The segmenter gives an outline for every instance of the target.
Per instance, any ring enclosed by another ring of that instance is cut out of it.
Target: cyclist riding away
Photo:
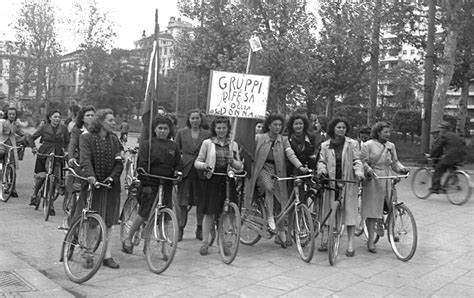
[[[439,160],[435,165],[435,171],[432,178],[432,184],[430,191],[437,194],[444,191],[441,187],[441,178],[448,168],[452,167],[459,163],[463,162],[465,156],[464,143],[461,137],[457,135],[450,130],[451,126],[449,122],[443,120],[438,126],[440,130],[439,133],[439,137],[435,141],[429,155],[434,158],[440,158]]]

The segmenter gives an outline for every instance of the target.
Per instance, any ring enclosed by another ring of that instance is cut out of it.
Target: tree
[[[414,135],[421,135],[421,116],[420,112],[413,110],[398,110],[393,117],[392,123],[394,130],[403,133],[405,137],[407,133],[410,133],[413,143]],[[405,141],[406,143],[406,138]]]
[[[219,70],[244,73],[249,49],[248,40],[254,33],[260,37],[264,50],[257,54],[257,61],[256,73],[272,76],[268,106],[270,110],[281,112],[285,111],[285,100],[304,83],[309,62],[305,54],[314,48],[315,19],[312,15],[306,12],[304,4],[267,2],[257,2],[254,6],[223,4],[222,1],[203,2],[182,8],[182,13],[192,19],[199,21],[201,25],[195,28],[193,35],[183,35],[178,40],[175,54],[179,73],[192,71],[199,79],[199,85],[197,97],[199,107],[204,108],[210,70]]]
[[[456,89],[461,89],[461,95],[459,103],[459,111],[457,119],[456,129],[455,131],[468,138],[470,134],[470,125],[467,111],[469,92],[470,82],[474,77],[474,59],[472,49],[474,45],[474,37],[472,33],[474,32],[474,17],[472,12],[474,11],[474,2],[470,1],[466,1],[462,11],[462,20],[460,34],[458,39],[455,66],[451,86]]]
[[[443,9],[445,37],[444,42],[443,55],[440,60],[439,69],[436,80],[436,85],[433,97],[433,105],[431,119],[431,129],[434,130],[441,121],[444,113],[444,109],[446,105],[446,95],[453,76],[457,45],[463,22],[462,13],[462,9],[464,1],[454,1],[442,0],[441,5]]]
[[[71,21],[75,23],[76,33],[79,37],[80,42],[79,47],[83,52],[81,63],[83,70],[83,83],[80,91],[80,95],[84,103],[91,104],[99,106],[105,99],[107,86],[111,82],[112,78],[110,74],[112,66],[111,56],[109,54],[112,48],[114,39],[116,35],[113,22],[110,20],[107,12],[103,12],[98,6],[96,0],[90,0],[85,4],[75,4],[76,14],[72,16]]]
[[[48,98],[44,91],[47,90],[48,74],[52,69],[59,51],[59,47],[56,41],[56,27],[54,9],[50,0],[24,0],[21,5],[19,12],[18,18],[14,26],[18,47],[17,51],[25,55],[24,71],[30,71],[34,74],[24,74],[25,81],[27,89],[30,82],[35,85],[35,107],[36,113],[39,113],[40,103],[45,98],[46,109],[48,105]]]

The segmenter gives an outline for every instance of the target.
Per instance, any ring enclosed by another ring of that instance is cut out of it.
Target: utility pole
[[[431,113],[432,109],[433,83],[434,43],[435,23],[435,0],[429,0],[428,21],[428,25],[427,48],[425,57],[424,68],[424,94],[423,98],[422,121],[421,153],[425,153],[429,152],[430,142]]]

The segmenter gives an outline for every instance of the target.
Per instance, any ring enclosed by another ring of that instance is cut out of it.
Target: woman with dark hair
[[[354,181],[361,181],[365,178],[362,164],[360,158],[360,152],[356,141],[346,136],[350,131],[350,125],[345,119],[336,118],[329,123],[327,134],[331,138],[321,144],[320,156],[317,167],[317,172],[318,176],[325,176],[331,179],[340,179]],[[353,243],[356,223],[357,225],[358,202],[357,198],[358,192],[358,184],[346,183],[343,189],[344,203],[344,223],[347,227],[348,241],[346,253],[346,257],[353,257],[355,253]],[[332,203],[339,194],[331,191],[324,192],[323,206],[324,214],[328,212]],[[317,250],[322,251],[327,250],[327,245],[322,238],[321,247]],[[330,182],[333,188],[335,182]]]
[[[1,145],[4,141],[8,145],[13,146],[17,146],[24,145],[25,141],[25,135],[21,128],[23,125],[18,119],[18,113],[17,109],[13,107],[9,107],[7,111],[4,115],[4,119],[0,120],[0,176],[2,174],[3,164],[7,151],[8,151],[5,146]],[[13,153],[15,162],[17,167],[15,168],[17,169],[19,168],[18,161],[22,159],[22,154],[20,157],[17,150],[14,150]],[[14,183],[12,190],[11,197],[18,197]]]
[[[76,124],[78,116],[78,112],[79,113],[81,109],[78,105],[74,104],[68,108],[68,117],[66,120],[64,124],[68,129],[68,130],[70,133]]]
[[[264,195],[267,208],[268,219],[268,224],[272,230],[278,230],[277,241],[284,249],[291,244],[291,240],[287,239],[285,231],[285,225],[282,220],[278,227],[275,225],[274,214],[279,212],[279,209],[286,205],[288,198],[288,194],[286,182],[277,182],[272,176],[287,177],[285,158],[287,158],[294,167],[304,173],[308,170],[297,158],[289,142],[287,137],[282,135],[284,119],[282,115],[272,114],[267,117],[264,123],[264,134],[256,135],[256,148],[254,162],[252,168],[252,173],[249,185],[249,192],[246,201],[246,208],[250,204],[253,198],[256,186],[259,195]],[[273,208],[276,202],[275,210]]]
[[[396,149],[394,144],[389,141],[391,128],[389,123],[385,122],[378,122],[372,127],[371,134],[371,139],[362,144],[361,157],[366,173],[370,177],[375,173],[380,176],[390,176],[392,171],[398,173],[405,174],[409,171],[398,160]],[[367,247],[369,252],[376,253],[374,239],[375,221],[383,219],[383,210],[390,207],[391,188],[388,180],[369,179],[365,185],[362,195],[362,204],[361,208],[362,218],[365,218],[368,231],[368,238]],[[376,233],[383,233],[383,226],[378,224],[379,228]]]
[[[79,141],[81,135],[88,132],[87,128],[88,128],[92,121],[94,117],[95,113],[95,108],[92,106],[88,106],[81,109],[77,115],[77,120],[70,134],[70,141],[68,147],[68,166],[75,170],[77,174],[81,175],[80,167],[78,167],[80,154]],[[65,196],[71,196],[73,191],[75,179],[70,176],[68,171],[66,174],[66,191]],[[67,221],[67,225],[74,218],[75,208],[75,202],[70,201],[69,214]],[[80,185],[80,180],[75,181]],[[66,224],[63,228],[67,228]]]
[[[93,185],[98,181],[109,184],[113,187],[107,190],[101,189],[94,189],[92,195],[93,196],[91,209],[98,212],[104,220],[107,227],[106,234],[108,239],[111,239],[113,225],[117,224],[119,216],[121,184],[120,183],[120,178],[123,168],[123,164],[121,154],[122,147],[118,138],[114,131],[116,124],[114,115],[112,109],[102,109],[97,111],[88,128],[88,133],[81,134],[79,143],[80,165],[84,177],[87,177],[89,183]],[[111,241],[108,240],[103,264],[108,267],[115,269],[120,267],[113,259],[111,253]],[[87,183],[83,183],[81,193],[81,204],[85,204],[87,192]],[[78,210],[83,209],[78,206]]]
[[[226,196],[226,177],[222,175],[213,175],[213,173],[226,173],[229,167],[238,172],[243,169],[243,164],[240,160],[238,144],[230,140],[231,124],[229,118],[225,117],[218,117],[211,122],[211,138],[204,140],[194,164],[195,168],[202,171],[206,171],[206,176],[209,179],[205,181],[202,208],[204,214],[203,223],[203,235],[202,244],[200,251],[200,255],[207,255],[211,230],[214,224],[215,217],[219,215],[222,210]],[[231,200],[236,200],[235,185],[231,179],[231,184],[230,188],[231,194]]]
[[[157,116],[154,120],[152,126],[154,129],[152,133],[151,148],[151,154],[149,160],[149,141],[142,143],[139,149],[137,168],[143,168],[146,172],[150,166],[150,170],[149,174],[170,177],[175,177],[182,170],[183,166],[178,146],[171,138],[173,134],[173,124],[170,118],[166,116]],[[146,177],[139,177],[141,183],[138,195],[138,199],[140,203],[137,217],[134,220],[122,244],[122,251],[129,254],[133,254],[133,248],[132,237],[139,228],[148,218],[152,208],[159,187],[155,182],[147,180]],[[163,204],[172,208],[172,189],[173,185],[171,181],[165,181],[164,186],[164,191]]]
[[[28,142],[32,148],[32,152],[34,153],[38,152],[42,154],[49,154],[53,152],[56,155],[64,155],[65,149],[68,146],[70,138],[69,133],[65,125],[60,124],[61,118],[61,113],[57,110],[51,110],[46,117],[46,124],[38,128],[39,129],[28,138]],[[34,171],[35,175],[35,183],[30,203],[30,206],[36,206],[38,192],[42,186],[46,177],[46,158],[38,156],[36,162]],[[37,151],[35,145],[35,140],[41,137],[42,144]],[[55,202],[51,202],[50,216],[55,216],[55,211],[52,204]],[[57,163],[62,165],[62,160],[56,160]]]
[[[193,109],[187,113],[186,127],[178,131],[175,140],[179,147],[181,153],[183,164],[183,179],[179,186],[179,206],[178,210],[179,232],[179,240],[182,240],[184,228],[187,221],[187,209],[189,205],[196,205],[196,210],[197,225],[196,232],[196,239],[202,240],[202,227],[203,215],[202,211],[203,187],[203,181],[204,177],[198,173],[194,166],[194,162],[198,155],[202,142],[211,136],[210,132],[202,128],[203,120],[203,116],[199,109]]]
[[[315,169],[315,159],[309,158],[316,153],[315,142],[314,134],[309,133],[309,123],[308,119],[304,116],[300,114],[296,114],[291,116],[288,121],[287,127],[288,137],[291,147],[295,153],[296,156],[302,164],[307,166],[312,169]],[[294,168],[292,172],[296,172]]]

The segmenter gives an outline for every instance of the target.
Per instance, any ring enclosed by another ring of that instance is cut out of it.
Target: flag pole
[[[158,80],[159,58],[159,33],[158,12],[157,8],[155,11],[155,25],[154,38],[154,42],[156,46],[155,56],[153,58],[155,61],[153,72],[154,70],[154,94],[155,98],[151,98],[150,105],[150,114],[148,134],[148,157],[147,159],[148,171],[149,174],[151,170],[151,163],[152,137],[153,126],[154,112],[154,101],[158,99]]]

